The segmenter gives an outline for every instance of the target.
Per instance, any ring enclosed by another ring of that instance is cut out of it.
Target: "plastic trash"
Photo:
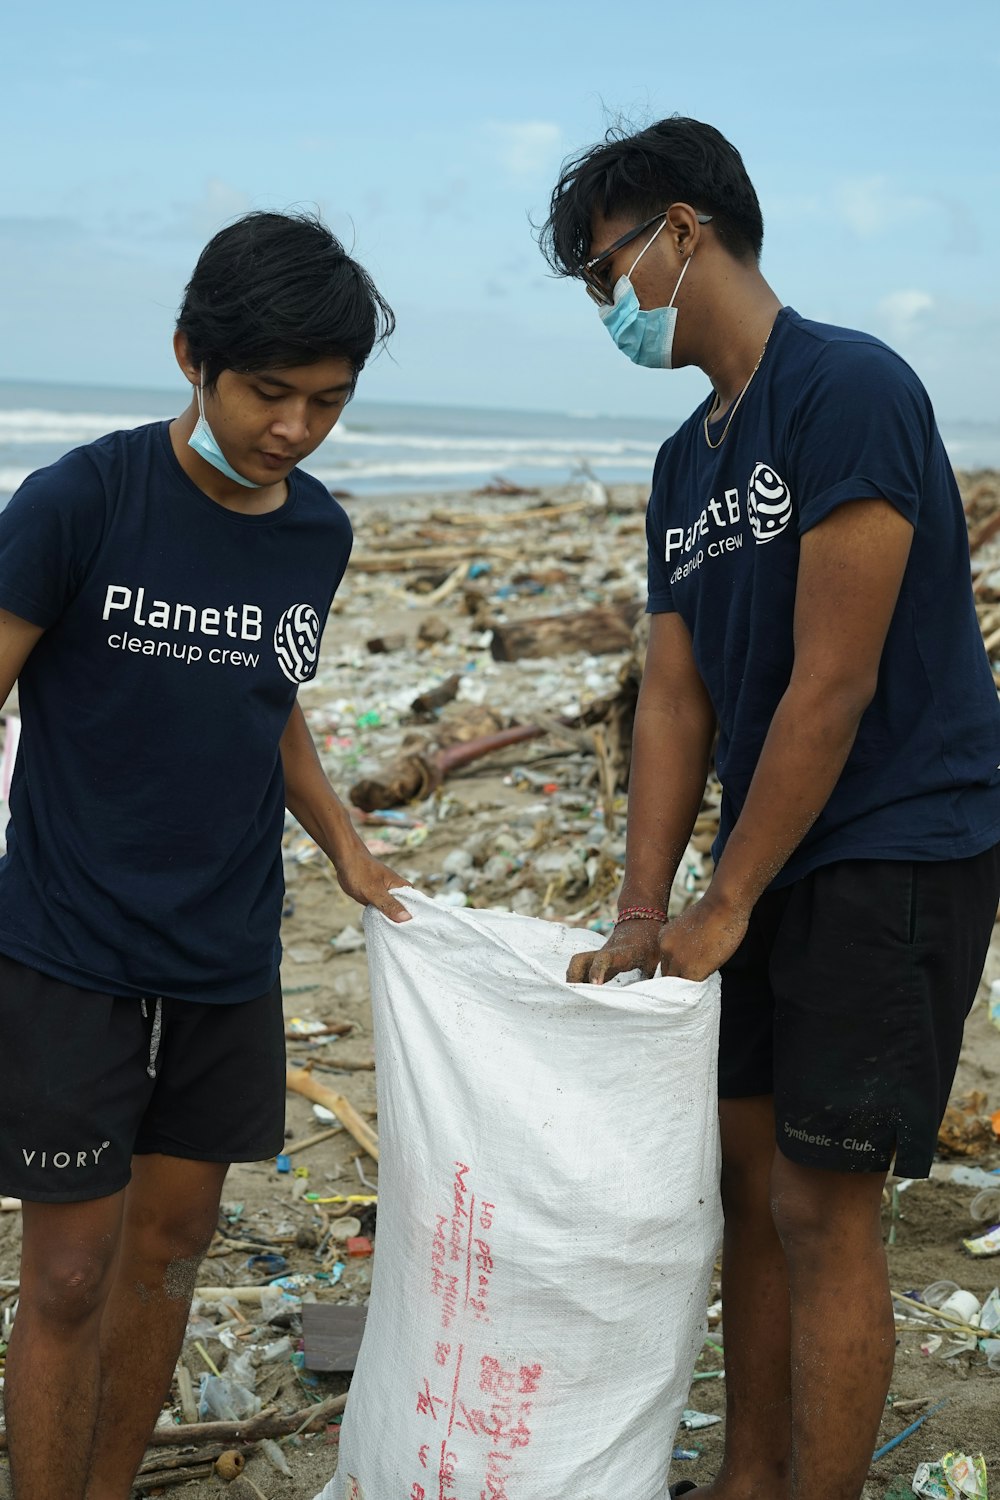
[[[286,1477],[295,1477],[279,1445],[272,1439],[263,1439],[260,1443],[261,1452],[276,1471]]]
[[[987,1257],[1000,1254],[1000,1225],[997,1225],[983,1235],[969,1239],[963,1239],[962,1243],[968,1252],[977,1257]]]
[[[928,1307],[938,1309],[953,1294],[960,1290],[958,1284],[949,1280],[939,1280],[928,1285],[923,1291],[920,1298]]]
[[[970,1456],[960,1452],[948,1452],[937,1463],[921,1463],[914,1473],[911,1487],[915,1494],[928,1500],[987,1500],[987,1476],[983,1455]]]
[[[361,1233],[361,1223],[356,1217],[347,1216],[342,1218],[333,1220],[330,1226],[329,1237],[334,1244],[341,1246],[346,1246],[347,1242]]]
[[[1000,1027],[1000,981],[994,981],[991,985],[987,1003],[988,1007],[988,1016],[995,1026]]]
[[[722,1422],[722,1416],[704,1413],[691,1409],[685,1408],[682,1413],[681,1422],[681,1427],[687,1430],[699,1430]]]
[[[254,1274],[268,1278],[273,1276],[282,1275],[288,1270],[288,1262],[286,1256],[273,1252],[264,1252],[249,1257],[246,1264],[249,1271]]]
[[[1000,1181],[997,1186],[984,1188],[977,1193],[969,1205],[970,1216],[974,1222],[996,1224],[1000,1219]]]
[[[230,1421],[244,1421],[261,1411],[262,1401],[247,1387],[228,1375],[215,1376],[206,1372],[200,1377],[198,1417],[203,1421],[219,1420]]]
[[[980,1300],[972,1292],[962,1289],[955,1289],[939,1307],[940,1313],[954,1317],[967,1324],[975,1324],[981,1308]]]
[[[995,1287],[987,1298],[982,1307],[979,1318],[979,1328],[986,1332],[992,1332],[1000,1329],[1000,1288]]]

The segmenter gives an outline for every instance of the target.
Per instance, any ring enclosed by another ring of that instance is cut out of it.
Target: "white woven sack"
[[[662,1500],[673,1440],[703,1337],[707,1293],[721,1225],[716,1080],[719,983],[659,979],[623,987],[570,986],[563,980],[570,955],[601,943],[596,934],[502,913],[444,908],[407,889],[413,921],[397,926],[370,908],[365,919],[375,1022],[381,1162],[377,1249],[367,1326],[344,1420],[337,1473],[316,1500]]]

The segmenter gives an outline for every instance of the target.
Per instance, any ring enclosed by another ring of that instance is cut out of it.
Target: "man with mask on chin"
[[[705,1494],[715,1500],[851,1500],[862,1493],[893,1365],[894,1327],[879,1220],[886,1171],[926,1177],[993,927],[1000,888],[1000,708],[974,612],[964,511],[927,395],[912,369],[873,336],[808,320],[781,303],[759,271],[763,224],[757,198],[738,152],[711,126],[675,116],[631,136],[614,133],[564,167],[542,237],[556,272],[581,279],[618,348],[653,371],[698,365],[713,389],[658,454],[647,515],[650,640],[635,720],[626,864],[617,925],[602,951],[573,958],[569,979],[599,983],[632,968],[697,979],[722,970],[720,1061],[727,1413],[725,1461]],[[724,795],[714,877],[702,900],[668,923],[667,896],[701,802],[713,746]]]
[[[401,922],[408,914],[392,893],[405,882],[371,856],[325,777],[295,695],[316,672],[320,638],[351,549],[350,520],[322,485],[297,467],[332,431],[374,346],[392,331],[393,315],[362,268],[318,219],[258,212],[222,229],[203,251],[184,295],[173,346],[191,397],[180,417],[105,436],[29,477],[0,516],[0,700],[18,678],[23,732],[11,792],[7,852],[0,864],[0,1189],[23,1199],[20,1301],[6,1364],[6,1431],[16,1500],[125,1500],[173,1375],[200,1259],[213,1237],[228,1163],[272,1157],[284,1142],[284,1031],[279,976],[283,822],[286,805],[329,856],[345,893]]]

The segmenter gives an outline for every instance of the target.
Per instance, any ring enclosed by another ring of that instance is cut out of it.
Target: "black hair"
[[[539,234],[543,254],[558,276],[577,276],[591,253],[592,214],[596,209],[606,218],[627,216],[639,222],[678,201],[710,215],[721,244],[738,260],[760,259],[764,225],[757,196],[738,151],[714,127],[677,114],[637,132],[617,125],[608,130],[602,142],[565,161],[550,202],[549,216]]]
[[[213,387],[223,369],[249,371],[306,365],[328,357],[344,357],[352,366],[355,381],[376,343],[384,344],[395,328],[394,314],[368,275],[318,217],[304,213],[252,212],[219,231],[204,248],[185,291],[176,326],[187,338],[192,360],[204,368],[206,387]]]

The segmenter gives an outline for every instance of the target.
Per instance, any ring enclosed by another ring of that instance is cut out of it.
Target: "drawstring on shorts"
[[[156,1061],[161,1039],[162,1025],[162,996],[155,1000],[155,1008],[150,1036],[149,1059],[146,1069],[148,1076],[152,1079],[156,1079]],[[147,1001],[144,997],[141,1001],[141,1012],[144,1019],[148,1019]]]

